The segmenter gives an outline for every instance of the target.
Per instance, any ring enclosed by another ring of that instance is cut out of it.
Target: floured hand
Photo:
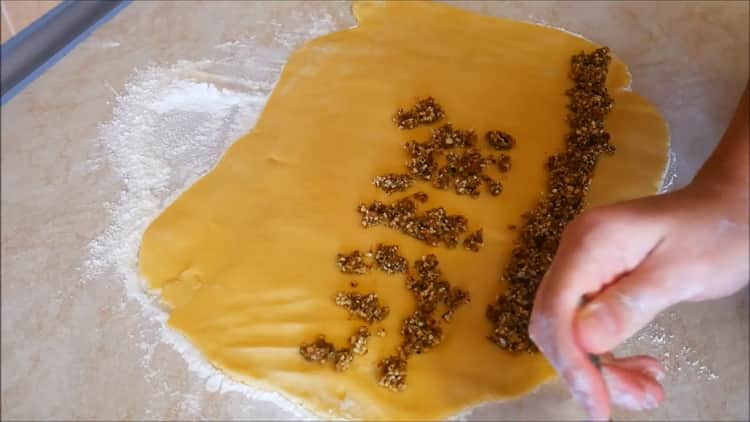
[[[645,356],[617,359],[607,353],[648,323],[661,311],[678,302],[707,300],[729,295],[742,288],[748,282],[748,100],[746,91],[733,121],[720,145],[692,183],[685,188],[672,193],[588,210],[569,225],[563,236],[555,258],[537,293],[530,328],[530,336],[567,382],[573,394],[584,406],[592,419],[609,419],[612,404],[632,410],[656,408],[665,396],[659,381],[664,375],[664,370],[655,359]],[[602,354],[601,373],[588,358],[589,354]],[[590,299],[581,307],[583,297]]]

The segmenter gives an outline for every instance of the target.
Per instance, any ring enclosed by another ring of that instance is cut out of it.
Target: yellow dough
[[[215,169],[184,193],[150,225],[144,237],[140,257],[140,272],[170,308],[169,324],[188,338],[214,365],[239,380],[261,388],[280,391],[315,412],[332,417],[371,419],[443,419],[481,401],[511,398],[526,393],[555,374],[542,356],[504,352],[485,339],[491,329],[483,313],[503,287],[498,278],[508,261],[515,234],[506,225],[521,223],[521,215],[533,206],[545,188],[544,160],[563,146],[570,55],[597,48],[596,44],[557,29],[479,15],[439,4],[400,2],[354,4],[358,27],[314,39],[292,54],[255,128],[231,146]],[[399,131],[391,121],[394,111],[430,94],[446,109],[446,122],[482,133],[495,128],[515,136],[512,171],[502,176],[494,168],[489,173],[503,182],[505,190],[498,198],[485,193],[476,200],[419,183],[408,192],[425,191],[430,199],[421,209],[439,206],[468,217],[470,230],[484,228],[485,246],[479,253],[431,247],[385,227],[361,228],[356,205],[378,199],[390,202],[405,194],[385,195],[370,184],[374,175],[404,171],[404,143],[411,139],[427,140],[431,127]],[[452,323],[444,325],[444,341],[437,348],[409,360],[407,390],[396,394],[376,384],[376,363],[396,350],[401,322],[415,305],[402,276],[373,271],[363,276],[342,275],[334,264],[336,253],[367,249],[380,242],[399,244],[410,263],[426,253],[435,253],[448,282],[469,290],[473,301],[458,310]],[[607,82],[616,104],[606,123],[617,149],[616,155],[601,159],[588,203],[597,204],[652,194],[658,189],[669,149],[667,127],[656,109],[636,94],[626,91],[630,77],[625,65],[614,57]],[[358,279],[360,292],[376,291],[392,313],[383,323],[387,336],[371,338],[368,355],[356,357],[350,371],[338,374],[328,365],[307,364],[298,353],[298,345],[323,333],[339,347],[362,322],[352,319],[331,300],[336,291],[348,289],[351,280]]]

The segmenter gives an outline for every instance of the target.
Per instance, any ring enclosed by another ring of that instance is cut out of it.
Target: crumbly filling
[[[378,188],[388,194],[391,194],[395,192],[402,192],[407,190],[414,184],[415,180],[413,176],[406,174],[402,174],[388,173],[388,174],[377,176],[373,179],[373,184]]]
[[[359,204],[358,211],[361,216],[361,225],[366,228],[382,225],[400,231],[405,234],[433,246],[443,245],[449,248],[455,247],[459,242],[459,237],[468,229],[468,221],[464,216],[448,214],[443,207],[432,208],[422,213],[418,213],[418,206],[412,198],[405,197],[391,204],[385,204],[379,201],[374,201],[369,204]]]
[[[403,320],[401,329],[402,341],[395,354],[384,359],[378,365],[379,371],[378,378],[379,384],[394,391],[402,391],[406,386],[406,377],[407,361],[410,356],[426,352],[440,344],[443,339],[442,323],[451,321],[452,316],[459,307],[470,301],[468,292],[460,288],[451,286],[449,282],[443,280],[436,255],[429,254],[414,262],[414,271],[407,276],[406,286],[411,291],[416,302],[416,309]],[[445,310],[442,316],[442,322],[434,317],[441,305]]]
[[[393,118],[394,123],[401,129],[412,129],[420,125],[424,125],[433,123],[445,116],[442,108],[431,96],[423,99],[418,100],[416,104],[411,108],[407,110],[401,109],[397,110]]]
[[[483,231],[484,230],[480,229],[468,235],[463,241],[464,248],[473,252],[478,252],[482,248],[484,244],[483,237]]]
[[[406,271],[408,267],[407,259],[399,254],[399,246],[395,245],[378,244],[373,254],[377,267],[387,273],[402,273]]]
[[[547,191],[544,197],[525,217],[512,252],[511,259],[502,276],[508,288],[487,308],[486,315],[493,327],[489,339],[503,349],[515,352],[536,352],[537,348],[528,336],[529,321],[536,291],[555,254],[564,228],[583,209],[596,163],[602,154],[612,154],[615,148],[610,142],[610,135],[604,128],[604,118],[612,110],[613,100],[609,95],[605,84],[610,61],[609,50],[605,47],[588,54],[582,52],[571,58],[570,78],[574,83],[574,87],[565,92],[569,99],[567,118],[570,130],[565,139],[566,146],[564,151],[550,157],[546,165],[548,173]],[[508,226],[512,231],[516,226]]]
[[[366,261],[365,255],[356,250],[348,254],[337,254],[336,259],[337,265],[342,273],[349,274],[363,274],[369,271],[371,266]]]
[[[384,320],[388,315],[390,311],[389,307],[381,305],[378,295],[374,293],[363,294],[356,292],[337,292],[334,298],[335,304],[347,310],[351,316],[355,317],[370,324]]]
[[[515,144],[515,139],[509,134],[505,132],[498,130],[495,130],[486,132],[485,138],[489,146],[497,150],[510,150]]]

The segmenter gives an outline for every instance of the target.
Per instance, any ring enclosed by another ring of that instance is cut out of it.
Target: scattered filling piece
[[[492,196],[497,196],[501,194],[503,190],[503,186],[500,182],[493,179],[488,176],[483,176],[483,180],[486,185],[489,192]]]
[[[306,361],[324,364],[333,359],[335,354],[335,348],[332,343],[328,342],[322,334],[313,343],[305,343],[300,346],[300,353]]]
[[[509,150],[515,145],[515,141],[513,137],[509,134],[502,131],[497,130],[495,131],[489,131],[485,134],[485,138],[491,147],[497,150]]]
[[[448,149],[457,147],[462,148],[467,148],[475,145],[477,138],[476,133],[472,130],[468,130],[454,129],[451,124],[446,124],[432,131],[431,144],[437,148]]]
[[[454,287],[449,290],[448,296],[443,300],[446,307],[447,307],[447,311],[442,314],[441,318],[446,322],[450,322],[456,310],[461,306],[470,302],[469,292],[460,288]]]
[[[421,191],[414,193],[412,196],[414,199],[422,203],[425,203],[429,198],[427,194],[424,192]]]
[[[410,156],[410,158],[406,165],[409,173],[420,180],[429,181],[433,178],[433,174],[437,171],[438,165],[436,159],[436,155],[441,154],[431,142],[418,142],[413,140],[406,143],[404,147]]]
[[[348,255],[342,254],[337,254],[337,264],[341,272],[347,274],[363,274],[370,270],[370,265],[365,262],[365,256],[357,250]]]
[[[400,356],[390,356],[379,362],[378,367],[379,372],[378,377],[378,381],[380,385],[387,388],[392,391],[403,391],[406,386],[406,375],[407,363],[406,359]]]
[[[547,192],[543,198],[529,213],[525,214],[519,237],[513,249],[511,259],[502,276],[508,287],[485,312],[493,327],[489,339],[503,349],[516,352],[534,352],[538,350],[528,336],[528,328],[534,296],[543,276],[549,267],[555,254],[564,228],[583,209],[594,169],[600,156],[614,152],[609,133],[604,130],[604,117],[612,110],[613,104],[605,85],[610,58],[608,49],[604,47],[589,54],[581,53],[572,57],[570,77],[576,85],[566,92],[570,101],[568,120],[570,131],[565,138],[566,144],[565,150],[550,157],[547,163],[548,177]],[[507,226],[512,230],[516,227]]]
[[[379,365],[379,383],[384,386],[394,391],[402,391],[406,386],[406,366],[407,360],[411,355],[423,353],[439,345],[443,339],[443,331],[440,326],[441,322],[436,319],[434,315],[439,305],[443,304],[446,309],[442,316],[443,322],[450,322],[452,316],[456,309],[469,302],[469,295],[465,290],[455,287],[451,287],[450,283],[442,279],[442,273],[438,267],[439,263],[435,255],[430,254],[416,261],[414,265],[415,273],[407,274],[407,287],[412,293],[417,303],[416,309],[402,322],[401,333],[403,340],[395,355],[382,360]]]
[[[378,295],[374,293],[362,294],[355,292],[337,292],[334,299],[335,304],[344,308],[352,315],[370,324],[381,321],[388,316],[390,309],[386,306],[381,306]]]
[[[437,320],[432,317],[431,313],[418,308],[403,321],[401,332],[403,339],[400,349],[404,355],[419,354],[436,346],[443,340],[443,333]]]
[[[484,243],[483,240],[483,231],[484,230],[480,229],[468,235],[463,241],[464,248],[473,252],[478,252],[482,247]]]
[[[511,158],[509,155],[502,153],[504,154],[500,154],[499,158],[497,160],[497,164],[498,168],[501,173],[505,173],[509,171],[511,168]]]
[[[447,164],[438,170],[437,176],[433,182],[433,186],[440,189],[445,189],[452,185],[456,193],[460,195],[468,195],[472,197],[476,197],[480,194],[479,189],[483,181],[483,174],[484,170],[487,165],[487,159],[483,157],[479,151],[473,147],[458,154],[450,152],[446,156]]]
[[[432,182],[433,187],[440,189],[452,188],[457,194],[478,197],[480,193],[480,188],[483,183],[487,184],[489,192],[493,195],[499,195],[502,191],[502,186],[487,176],[485,170],[487,166],[496,163],[496,158],[482,156],[481,152],[475,147],[476,141],[476,134],[470,130],[454,129],[449,123],[433,131],[430,141],[424,142],[410,141],[405,146],[410,158],[406,165],[410,175],[420,180]],[[462,148],[462,151],[445,153],[445,149]],[[438,158],[444,156],[445,164],[440,165]]]
[[[416,105],[409,110],[399,109],[394,116],[393,120],[400,129],[412,129],[421,124],[431,124],[441,119],[444,115],[442,107],[436,103],[433,97],[428,97],[417,101]]]
[[[303,343],[299,349],[300,353],[305,360],[312,363],[325,364],[331,362],[334,369],[339,372],[349,369],[353,361],[355,354],[362,355],[367,354],[367,343],[370,336],[370,333],[367,327],[359,327],[355,333],[349,339],[349,343],[350,347],[336,349],[333,344],[327,341],[322,334],[313,343]]]
[[[358,211],[361,215],[361,223],[363,227],[367,228],[379,225],[384,225],[422,241],[432,246],[444,245],[450,248],[455,247],[458,243],[458,239],[467,229],[468,221],[463,215],[450,215],[441,207],[429,209],[424,214],[418,214],[417,205],[410,197],[405,197],[389,205],[376,200],[370,204],[359,204]]]
[[[373,184],[378,188],[389,194],[396,192],[401,192],[405,191],[413,185],[415,180],[413,176],[406,174],[401,174],[390,173],[380,176],[376,176],[373,180]]]
[[[334,355],[334,369],[338,372],[342,372],[348,369],[353,361],[354,357],[352,351],[348,348],[344,348],[336,351]]]
[[[387,273],[402,273],[406,271],[408,267],[407,259],[399,255],[399,247],[395,245],[378,244],[373,255],[377,266],[383,271]]]
[[[366,325],[358,328],[354,335],[349,338],[349,343],[351,347],[352,352],[359,355],[364,355],[368,352],[367,346],[368,340],[371,335]]]

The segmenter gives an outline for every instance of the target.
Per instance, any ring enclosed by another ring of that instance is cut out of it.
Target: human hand
[[[530,336],[567,382],[571,390],[593,419],[608,419],[610,412],[610,403],[633,410],[656,407],[665,396],[659,382],[665,371],[655,359],[644,356],[616,359],[607,353],[650,321],[662,310],[681,301],[697,301],[722,297],[737,291],[748,282],[748,201],[747,186],[725,186],[702,179],[677,192],[599,208],[587,211],[569,225],[563,236],[555,258],[538,291],[530,325]],[[603,354],[601,373],[590,361],[587,354]],[[591,299],[580,309],[581,301],[586,295]]]
[[[733,118],[719,145],[690,185],[676,192],[585,211],[566,228],[554,259],[538,290],[530,323],[530,336],[567,382],[572,393],[584,406],[592,419],[607,420],[611,412],[610,403],[632,410],[654,408],[664,399],[664,391],[659,383],[665,371],[656,359],[644,356],[616,359],[608,352],[648,323],[661,311],[681,301],[700,301],[728,296],[748,283],[750,168],[747,160],[750,142],[750,81]],[[590,360],[589,355],[601,355],[601,372]]]

